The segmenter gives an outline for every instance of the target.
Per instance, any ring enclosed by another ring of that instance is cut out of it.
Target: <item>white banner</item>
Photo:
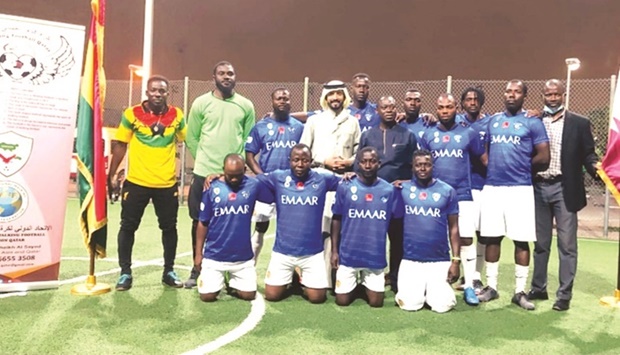
[[[84,46],[85,27],[0,14],[0,292],[57,287],[66,205],[66,196],[76,119]]]

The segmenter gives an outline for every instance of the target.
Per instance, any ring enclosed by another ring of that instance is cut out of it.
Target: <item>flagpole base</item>
[[[96,283],[96,277],[92,275],[89,275],[85,283],[76,285],[71,289],[71,294],[81,296],[92,296],[99,295],[107,293],[111,291],[110,285],[103,283]]]
[[[614,296],[610,296],[602,297],[600,300],[601,305],[602,305],[614,308],[620,308],[620,290],[616,289],[614,293]]]

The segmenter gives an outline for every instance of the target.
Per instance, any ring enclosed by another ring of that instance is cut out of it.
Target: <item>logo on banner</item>
[[[75,65],[75,61],[72,49],[65,37],[61,36],[51,36],[39,31],[30,29],[26,30],[15,28],[8,28],[0,31],[0,78],[9,78],[15,82],[28,83],[34,85],[40,85],[45,84],[55,79],[66,76]]]
[[[6,177],[12,176],[21,170],[25,165],[31,154],[34,140],[32,138],[21,135],[12,131],[0,133],[0,174]]]
[[[25,211],[28,205],[28,195],[22,186],[12,181],[2,181],[0,184],[0,223],[10,222],[20,217]]]

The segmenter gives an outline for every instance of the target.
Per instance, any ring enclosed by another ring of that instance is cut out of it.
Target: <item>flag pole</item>
[[[91,241],[90,246],[89,274],[86,278],[86,282],[82,284],[75,285],[71,290],[71,294],[75,295],[92,296],[98,295],[110,292],[111,288],[109,284],[103,283],[97,283],[95,273],[96,243],[92,242]]]

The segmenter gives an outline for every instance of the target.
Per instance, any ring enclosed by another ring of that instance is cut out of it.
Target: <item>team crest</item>
[[[383,203],[387,203],[388,199],[388,198],[387,196],[383,196],[382,198],[381,196],[381,200]]]
[[[46,84],[56,79],[64,77],[74,68],[75,62],[71,47],[64,36],[53,36],[34,30],[23,30],[16,28],[5,28],[0,33],[0,80],[6,78],[16,82],[34,85],[41,85]]]
[[[457,143],[460,143],[461,141],[462,136],[460,135],[456,135],[455,134],[454,139]]]
[[[419,131],[418,134],[420,138],[422,138],[424,134],[424,131]]]
[[[439,193],[434,193],[433,192],[432,197],[435,202],[439,201],[439,200],[441,196]]]
[[[1,133],[0,136],[0,174],[6,177],[12,176],[21,170],[27,162],[31,154],[34,141],[31,137],[24,136],[13,131]]]
[[[411,192],[415,192],[417,188],[415,186],[411,186],[410,189]]]
[[[220,189],[219,187],[215,187],[213,190],[213,193],[217,195],[220,193]]]
[[[272,123],[268,123],[267,126],[268,129],[271,130],[273,129],[273,124]]]
[[[485,131],[480,131],[479,133],[480,137],[481,138],[479,139],[484,141],[485,139],[486,133]]]
[[[367,121],[371,121],[372,117],[372,114],[366,114],[365,117]]]
[[[312,188],[316,190],[319,188],[319,185],[315,183],[313,185],[312,183]]]
[[[290,127],[287,129],[291,132],[295,132],[295,128],[294,127]]]
[[[421,192],[419,195],[420,200],[426,200],[427,198],[427,193],[425,192]]]
[[[356,186],[352,186],[350,189],[350,190],[352,193],[356,193],[357,192],[357,188]]]
[[[496,121],[493,125],[494,128],[497,128],[499,125],[498,121],[497,123]]]
[[[246,140],[247,145],[248,144],[251,144],[253,142],[253,138],[252,136],[248,136]]]
[[[241,193],[242,197],[247,199],[249,196],[249,192],[247,191],[242,191]]]
[[[522,123],[515,123],[514,126],[515,130],[517,130],[521,128],[522,127]]]

